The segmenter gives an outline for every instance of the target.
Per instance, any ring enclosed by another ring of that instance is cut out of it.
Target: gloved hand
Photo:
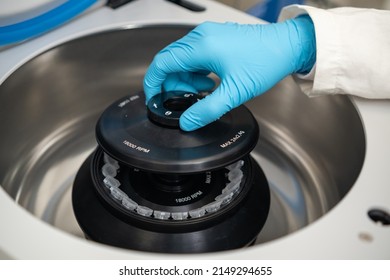
[[[314,64],[316,55],[315,36],[313,24],[309,16],[305,15],[279,23],[271,24],[242,25],[234,23],[227,23],[223,24],[208,22],[201,24],[184,37],[168,46],[158,53],[149,67],[144,79],[144,88],[147,102],[153,95],[160,93],[163,85],[164,90],[182,90],[192,92],[211,90],[214,86],[214,82],[206,75],[213,71],[222,81],[215,91],[193,105],[184,112],[180,119],[180,128],[186,131],[194,130],[214,121],[230,110],[242,104],[252,98],[263,93],[290,74],[298,72],[302,73],[310,71]]]

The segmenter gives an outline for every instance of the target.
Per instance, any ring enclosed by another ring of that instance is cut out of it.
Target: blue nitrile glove
[[[213,81],[206,75],[212,71],[220,78],[221,82],[214,92],[193,105],[183,113],[180,119],[180,128],[187,131],[194,130],[214,121],[230,110],[242,104],[252,98],[263,93],[290,74],[308,72],[313,67],[316,57],[315,34],[313,24],[309,16],[305,15],[297,18],[274,24],[262,24],[244,25],[233,23],[216,23],[208,22],[201,24],[184,37],[166,47],[156,55],[145,76],[144,87],[147,101],[153,96],[161,92],[163,86],[164,90],[183,90],[192,92],[210,90],[214,87]]]

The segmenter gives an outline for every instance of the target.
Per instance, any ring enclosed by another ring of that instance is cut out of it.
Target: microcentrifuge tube
[[[153,214],[153,210],[145,206],[141,206],[139,205],[136,210],[138,214],[142,215],[143,216],[151,216]]]
[[[206,211],[204,207],[200,208],[194,209],[190,211],[189,210],[189,214],[191,218],[196,218],[201,217],[205,215]]]
[[[102,173],[105,177],[109,176],[111,177],[115,177],[117,174],[117,169],[113,164],[107,163],[103,165],[102,169]]]
[[[188,212],[173,212],[171,213],[172,219],[177,220],[182,220],[187,219],[188,215]]]
[[[137,208],[138,204],[134,201],[131,199],[127,197],[123,197],[122,201],[122,205],[126,208],[130,210],[135,210]]]
[[[103,183],[104,183],[106,187],[110,188],[114,187],[116,188],[120,186],[120,182],[116,179],[110,176],[108,176],[104,178]]]
[[[156,210],[155,209],[153,214],[156,219],[164,220],[168,220],[170,218],[171,214],[170,212],[167,212]]]
[[[112,187],[110,188],[111,194],[115,199],[122,201],[123,198],[128,196],[123,191],[116,187]]]
[[[211,213],[215,212],[219,209],[220,209],[222,202],[223,201],[215,201],[213,202],[212,202],[204,206],[205,210],[209,213]]]

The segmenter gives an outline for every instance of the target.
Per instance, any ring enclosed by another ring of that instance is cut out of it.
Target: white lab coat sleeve
[[[303,14],[309,14],[313,21],[315,29],[317,51],[315,67],[306,75],[295,75],[296,80],[304,92],[310,96],[316,96],[330,94],[349,94],[369,98],[390,98],[390,11],[344,7],[326,10],[308,6],[292,5],[283,9],[279,18],[279,22]]]

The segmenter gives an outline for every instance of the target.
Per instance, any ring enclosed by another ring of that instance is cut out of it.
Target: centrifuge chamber
[[[95,125],[99,116],[109,104],[121,97],[142,91],[143,76],[154,55],[163,47],[186,34],[196,22],[212,16],[213,9],[226,9],[227,14],[236,15],[238,20],[252,22],[256,20],[231,9],[208,1],[200,1],[210,9],[201,16],[180,9],[170,3],[160,1],[163,8],[177,12],[177,22],[170,22],[166,19],[152,21],[156,14],[150,13],[148,21],[124,21],[121,17],[129,18],[152,1],[137,1],[125,8],[118,9],[119,19],[105,18],[99,30],[81,19],[82,32],[72,34],[72,25],[28,43],[6,51],[17,55],[11,59],[13,66],[5,69],[0,90],[1,109],[0,176],[2,207],[2,220],[7,219],[3,241],[7,239],[7,245],[0,244],[10,257],[23,258],[140,258],[162,256],[131,250],[123,250],[86,240],[74,217],[71,201],[71,191],[75,176],[82,163],[96,147]],[[371,208],[387,208],[380,202],[359,208],[362,197],[371,202],[366,178],[374,176],[373,172],[363,173],[367,158],[367,130],[364,120],[370,121],[371,106],[390,106],[387,102],[371,104],[342,95],[309,98],[302,93],[290,76],[263,95],[252,100],[246,104],[258,122],[261,131],[259,140],[251,155],[263,170],[271,190],[271,207],[266,223],[252,246],[220,253],[204,254],[196,257],[239,258],[283,258],[376,257],[390,256],[380,246],[365,250],[374,243],[367,239],[381,240],[388,228],[376,225],[366,214]],[[113,11],[103,9],[89,16],[99,18],[99,12],[110,16]],[[357,256],[344,246],[362,254]],[[40,251],[41,245],[51,249]],[[192,21],[183,19],[193,15]],[[373,237],[372,231],[380,232]],[[60,37],[63,31],[68,36]],[[386,146],[384,153],[390,154]],[[26,47],[32,48],[28,54]],[[374,197],[382,197],[379,192]],[[15,241],[11,247],[9,240]]]

